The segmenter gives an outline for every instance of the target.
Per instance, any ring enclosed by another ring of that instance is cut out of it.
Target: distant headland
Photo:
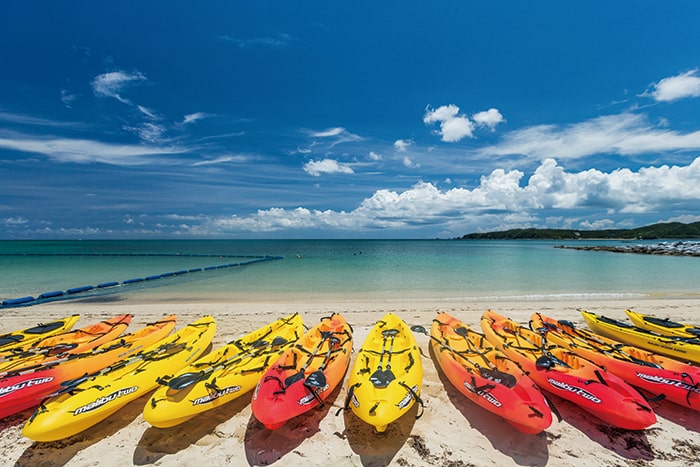
[[[459,240],[483,240],[487,239],[502,240],[604,240],[687,240],[700,239],[700,222],[690,223],[672,222],[668,223],[660,223],[632,229],[584,230],[562,229],[539,229],[535,228],[517,229],[479,233],[470,233],[456,239]]]
[[[700,256],[700,241],[691,241],[700,238],[700,222],[688,224],[674,222],[670,223],[660,223],[633,229],[597,230],[539,229],[514,229],[503,231],[467,234],[457,240],[483,240],[487,239],[500,240],[625,240],[629,241],[642,240],[678,240],[673,242],[665,241],[654,244],[618,245],[559,245],[554,248],[594,251],[682,256]]]

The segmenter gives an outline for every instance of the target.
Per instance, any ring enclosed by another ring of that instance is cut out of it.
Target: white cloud
[[[205,113],[201,112],[197,112],[195,113],[189,114],[184,116],[182,124],[185,125],[197,122],[198,121],[208,117],[209,115]]]
[[[412,145],[413,144],[413,140],[409,140],[399,139],[393,143],[394,148],[398,151],[401,152],[406,152],[408,147]]]
[[[414,161],[407,156],[405,156],[402,161],[402,163],[405,167],[410,168],[419,168],[420,166],[421,165],[414,162]]]
[[[313,138],[332,139],[331,147],[342,143],[362,141],[364,138],[356,134],[350,132],[346,129],[342,127],[334,127],[319,131],[307,131],[308,135]]]
[[[145,106],[137,105],[137,109],[143,114],[147,117],[151,119],[159,119],[159,118],[155,113],[155,112]]]
[[[77,98],[76,94],[71,93],[67,90],[61,90],[61,101],[67,108],[71,108],[73,103]]]
[[[146,76],[139,72],[114,71],[102,74],[95,77],[91,83],[94,94],[100,97],[111,97],[116,99],[123,103],[132,105],[129,100],[121,96],[121,92],[130,85],[146,81]]]
[[[442,141],[449,142],[456,142],[466,138],[474,138],[474,132],[475,126],[488,128],[494,132],[497,125],[505,121],[501,113],[496,108],[491,108],[485,111],[475,113],[472,117],[473,121],[469,119],[466,115],[460,113],[459,107],[453,104],[441,106],[434,110],[430,106],[426,107],[426,111],[423,118],[423,122],[427,125],[435,123],[439,123],[441,128],[434,133],[441,136]]]
[[[488,128],[492,131],[494,131],[496,126],[500,123],[504,122],[505,120],[502,115],[498,110],[494,108],[490,108],[489,110],[476,113],[471,117],[478,126],[484,126]]]
[[[700,149],[700,131],[684,134],[661,127],[652,126],[644,115],[628,113],[598,117],[584,122],[565,126],[553,125],[543,125],[528,127],[508,133],[498,144],[481,148],[475,152],[484,156],[521,154],[541,160],[548,158],[571,159],[593,155],[608,154],[633,155],[667,151],[694,150]]]
[[[232,162],[237,163],[241,163],[249,161],[250,159],[249,157],[242,155],[225,155],[227,156],[222,156],[193,163],[192,162],[192,166],[200,166],[215,165],[227,163]]]
[[[667,102],[673,101],[685,98],[696,97],[700,96],[700,79],[697,75],[698,70],[695,69],[678,75],[662,79],[658,82],[653,84],[643,95],[651,95],[656,101]]]
[[[333,137],[341,135],[347,131],[345,128],[339,127],[332,127],[334,128],[329,128],[325,130],[319,131],[310,131],[309,134],[311,137],[320,138]]]
[[[0,219],[0,224],[2,224],[8,226],[23,225],[28,224],[29,220],[23,217],[6,217],[8,218],[4,218]]]
[[[350,165],[331,159],[325,159],[317,161],[312,160],[303,165],[303,170],[313,176],[317,177],[323,174],[335,174],[339,173],[346,174],[353,174],[354,172]]]
[[[379,161],[383,160],[383,159],[382,155],[377,153],[373,151],[370,151],[368,154],[368,158],[373,161]]]
[[[436,109],[427,108],[423,120],[426,125],[439,122],[440,124],[440,130],[436,132],[440,135],[442,140],[448,142],[456,142],[466,137],[472,138],[474,126],[472,122],[465,116],[459,114],[459,107],[453,104],[441,106]]]
[[[635,172],[628,169],[620,169],[607,173],[591,170],[574,173],[567,172],[552,159],[545,160],[529,179],[523,184],[524,173],[518,170],[497,169],[482,177],[479,186],[469,189],[458,187],[443,191],[430,183],[420,182],[405,191],[378,190],[352,211],[312,210],[301,207],[289,210],[280,208],[261,210],[250,216],[213,219],[198,228],[208,232],[253,231],[273,231],[289,229],[335,229],[356,231],[387,228],[408,229],[432,225],[447,231],[458,231],[466,225],[521,225],[536,222],[540,213],[551,220],[558,212],[579,210],[587,216],[596,210],[603,213],[636,213],[663,209],[666,204],[696,206],[700,200],[700,157],[687,166],[675,166],[645,167]],[[575,227],[613,226],[607,216],[599,219],[584,219]]]
[[[244,39],[234,37],[226,35],[219,36],[220,39],[230,42],[238,46],[239,48],[246,49],[254,47],[283,48],[290,46],[298,40],[286,33],[279,33],[274,36],[261,37]]]
[[[124,129],[137,134],[142,141],[152,144],[160,142],[164,133],[168,130],[162,125],[151,122],[147,122],[137,126],[125,126]]]
[[[133,165],[142,164],[153,161],[153,157],[186,152],[182,149],[175,147],[158,147],[138,145],[129,145],[111,144],[90,140],[62,138],[51,138],[39,139],[35,137],[13,135],[11,138],[3,137],[0,133],[0,148],[17,151],[41,154],[60,162],[73,162],[82,163],[97,162],[118,165]]]

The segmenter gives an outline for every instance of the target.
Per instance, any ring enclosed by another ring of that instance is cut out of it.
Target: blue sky
[[[697,2],[599,1],[292,2],[168,1],[87,2],[14,1],[2,7],[0,35],[0,238],[139,238],[143,237],[288,238],[449,238],[472,232],[522,227],[573,228],[626,228],[667,221],[700,221],[700,6]]]

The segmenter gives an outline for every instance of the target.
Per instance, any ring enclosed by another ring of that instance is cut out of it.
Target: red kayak
[[[549,427],[552,421],[551,410],[539,388],[520,368],[516,363],[494,347],[483,335],[471,329],[456,318],[444,312],[434,318],[429,336],[434,355],[441,369],[456,389],[476,404],[501,417],[518,430],[526,434],[537,434]],[[420,332],[421,327],[412,327],[414,331]]]
[[[77,378],[86,377],[107,367],[119,360],[127,358],[154,344],[165,337],[175,328],[176,316],[169,316],[146,326],[137,332],[125,335],[90,351],[71,355],[62,360],[56,360],[33,371],[31,370],[0,379],[0,419],[17,413],[40,404],[43,399],[63,387],[61,383],[72,382]]]
[[[665,399],[700,412],[700,367],[682,362],[609,339],[587,330],[576,327],[570,321],[559,321],[536,312],[531,318],[530,325],[533,329],[547,327],[547,339],[551,342],[566,348],[589,360],[615,374],[634,386],[641,388],[655,395],[661,395]]]
[[[546,328],[540,333],[532,331],[507,318],[492,311],[487,311],[482,315],[481,325],[487,339],[512,359],[519,363],[521,367],[536,384],[542,388],[574,403],[604,421],[618,428],[633,430],[643,430],[656,422],[656,416],[646,400],[633,388],[617,376],[566,349],[549,343],[546,339]]]
[[[334,314],[329,317],[322,318],[320,323],[313,327],[302,336],[293,347],[288,348],[263,375],[254,392],[252,402],[253,415],[267,428],[273,430],[280,428],[290,419],[321,405],[340,383],[348,368],[352,350],[352,329],[341,314]]]

